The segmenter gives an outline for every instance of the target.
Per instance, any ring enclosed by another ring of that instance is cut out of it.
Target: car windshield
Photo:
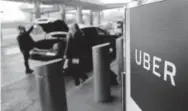
[[[97,34],[100,36],[104,36],[108,34],[103,30],[99,28],[96,28],[97,32]]]
[[[88,27],[90,28],[85,28],[81,29],[85,36],[97,36],[97,32],[96,28],[92,27]]]

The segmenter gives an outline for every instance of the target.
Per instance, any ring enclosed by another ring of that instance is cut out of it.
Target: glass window
[[[99,36],[104,36],[108,34],[103,30],[98,28],[97,28],[96,27],[97,33]]]

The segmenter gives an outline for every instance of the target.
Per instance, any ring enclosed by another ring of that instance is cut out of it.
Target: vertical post
[[[3,11],[0,11],[0,31],[1,41],[2,43],[3,37],[2,27],[3,17]]]
[[[40,18],[41,15],[40,10],[40,1],[38,0],[34,0],[35,13],[35,18],[37,18],[35,19]]]
[[[123,37],[119,37],[121,38],[116,39],[116,57],[118,68],[117,66],[118,70],[117,80],[120,84],[121,82],[121,73],[124,71],[123,68],[124,70],[123,65],[123,49],[124,51],[123,46]]]
[[[0,30],[1,42],[3,40],[2,27],[2,21],[0,21]]]
[[[125,61],[126,53],[126,46],[125,48],[126,40],[126,8],[127,8],[125,5],[124,10],[124,15],[123,30],[123,71],[125,71],[121,73],[121,77],[122,87],[122,111],[127,111],[126,108],[127,110],[126,104],[127,106],[126,99],[126,75],[125,77],[126,72],[125,74],[126,68],[126,59]]]
[[[62,60],[60,59],[56,60],[55,60],[48,62],[47,62],[41,65],[35,69],[35,74],[37,85],[38,90],[39,94],[40,103],[41,107],[41,111],[67,111],[66,93],[65,89],[65,85],[63,76],[62,71]]]
[[[143,0],[138,0],[138,5],[142,5],[143,4]]]
[[[108,59],[110,53],[109,52],[109,48],[110,44],[109,43],[105,43],[105,44],[98,45],[93,47],[93,52],[92,50],[93,58],[93,64],[94,80],[94,99],[95,101],[99,101],[103,102],[108,101],[111,99],[110,78],[110,62],[109,57]]]
[[[77,7],[76,17],[76,21],[78,24],[83,23],[83,21],[82,18],[83,20],[82,15],[82,8],[81,7]]]
[[[35,19],[40,18],[41,17],[40,8],[40,1],[38,0],[34,0],[34,4],[35,12],[34,10],[35,14]],[[35,33],[38,34],[39,32],[39,28],[36,28]]]
[[[93,25],[93,12],[94,11],[90,10],[89,23],[91,25]]]
[[[97,26],[100,26],[100,19],[101,19],[100,15],[100,11],[98,11],[97,13],[96,11],[97,19]]]
[[[130,43],[130,8],[126,7],[125,8],[125,14],[124,12],[125,16],[124,35],[124,51],[127,51],[125,52],[127,53],[124,52],[124,57],[126,57],[125,62],[124,61],[125,65],[124,68],[125,66],[126,75],[124,75],[125,82],[124,84],[125,88],[124,86],[125,90],[125,95],[124,100],[125,98],[125,102],[124,105],[125,103],[124,109],[125,107],[124,111],[127,111],[128,107],[128,102],[131,95],[131,89],[130,91],[131,85],[130,85],[131,69],[131,58]]]
[[[30,14],[29,12],[30,22],[34,21],[33,20],[33,16],[32,13],[33,15],[32,11]]]
[[[66,21],[66,7],[63,3],[63,5],[60,5],[60,9],[61,19],[65,21]]]

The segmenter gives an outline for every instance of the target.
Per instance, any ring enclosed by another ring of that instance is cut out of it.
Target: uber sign
[[[143,68],[144,68],[149,71],[151,69],[152,71],[153,74],[159,77],[161,77],[161,74],[155,70],[158,69],[159,69],[160,66],[155,62],[162,62],[162,59],[158,57],[154,56],[153,55],[153,60],[151,60],[151,58],[149,54],[144,52],[143,51],[143,55],[142,56],[142,51],[139,51],[139,58],[138,56],[138,52],[136,48],[135,53],[135,60],[137,64],[137,65],[141,65],[142,61],[143,61]],[[166,81],[167,81],[167,76],[169,76],[171,81],[171,83],[174,87],[175,85],[174,77],[176,74],[176,68],[174,64],[168,61],[164,61],[164,65],[163,69],[164,75],[163,79]],[[171,68],[171,71],[168,69]],[[153,67],[151,68],[151,64]],[[150,62],[153,61],[152,63]],[[143,60],[142,59],[143,57]]]
[[[188,1],[186,0],[164,0],[166,1],[146,5],[130,9],[130,16],[131,24],[130,22],[131,56],[131,96],[133,99],[143,111],[188,111]]]

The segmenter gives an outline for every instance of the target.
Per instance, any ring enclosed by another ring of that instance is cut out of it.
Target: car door
[[[98,42],[98,35],[96,29],[93,27],[90,27],[82,29],[82,31],[84,34],[85,40],[90,47],[97,44]]]
[[[110,34],[109,35],[107,31],[106,33],[106,31],[99,28],[96,28],[97,33],[99,38],[100,38],[102,43],[109,42],[110,42],[111,47],[110,45],[110,51],[112,55],[112,59],[116,58],[115,57],[115,54],[116,50],[115,43],[116,37],[112,36]]]

